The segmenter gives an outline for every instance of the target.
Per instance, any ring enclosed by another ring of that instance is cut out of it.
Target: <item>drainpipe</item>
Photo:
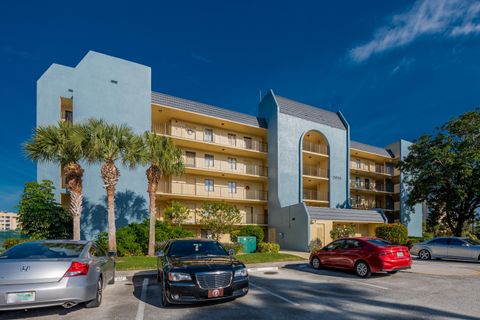
[[[346,149],[347,154],[346,157],[346,176],[345,174],[346,180],[346,208],[351,208],[350,199],[350,190],[349,186],[350,172],[350,128],[349,124],[344,116],[341,111],[338,111],[337,114],[343,123],[346,128]]]

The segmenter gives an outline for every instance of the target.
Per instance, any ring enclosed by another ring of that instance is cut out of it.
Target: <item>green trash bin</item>
[[[238,236],[238,242],[242,244],[243,246],[243,252],[246,253],[252,253],[256,251],[256,237],[252,236]]]

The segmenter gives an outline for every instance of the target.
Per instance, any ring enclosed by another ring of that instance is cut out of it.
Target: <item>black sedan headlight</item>
[[[248,276],[248,272],[247,268],[244,267],[236,270],[235,270],[234,274],[234,278],[239,278],[246,277]]]
[[[168,276],[169,281],[175,282],[184,281],[191,281],[192,279],[190,275],[191,274],[186,273],[176,272],[170,272],[169,271]]]

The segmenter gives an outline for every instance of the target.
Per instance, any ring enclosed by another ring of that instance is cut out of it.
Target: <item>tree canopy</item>
[[[238,208],[234,205],[223,202],[212,202],[210,203],[205,203],[200,211],[201,221],[202,226],[206,229],[211,231],[212,235],[214,239],[218,240],[222,234],[230,233],[234,226],[241,222],[241,214]]]
[[[407,205],[412,206],[416,203],[425,202],[429,209],[429,221],[445,225],[455,236],[460,236],[468,223],[475,219],[476,212],[480,206],[480,109],[463,114],[457,118],[453,119],[442,126],[432,135],[422,135],[410,148],[409,155],[399,163],[399,168],[406,174],[406,181],[409,191]]]

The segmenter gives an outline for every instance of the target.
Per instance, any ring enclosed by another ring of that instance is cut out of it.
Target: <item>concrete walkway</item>
[[[282,253],[289,254],[301,257],[302,258],[308,260],[310,256],[310,252],[297,251],[285,250],[281,250],[278,252]]]

